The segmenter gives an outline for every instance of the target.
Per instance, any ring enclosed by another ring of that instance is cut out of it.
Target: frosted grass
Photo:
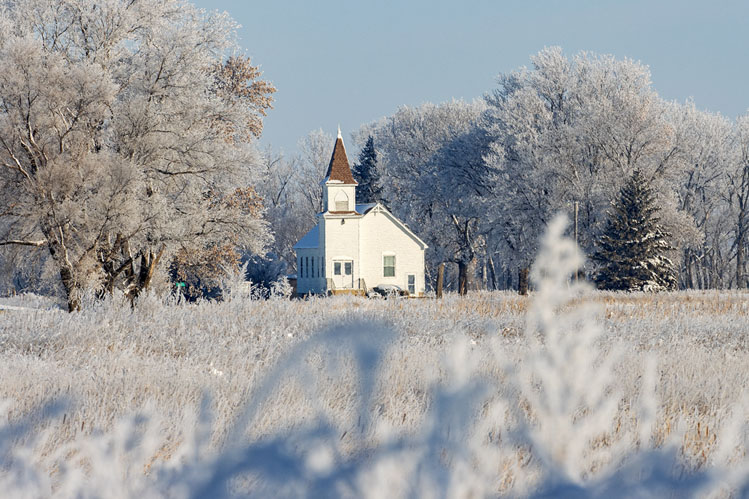
[[[599,293],[567,281],[576,263],[574,245],[560,237],[562,225],[555,225],[533,270],[537,291],[530,300],[507,293],[481,293],[438,300],[371,300],[349,297],[300,301],[235,299],[222,303],[178,304],[148,294],[134,310],[117,295],[74,314],[51,309],[36,297],[15,297],[13,304],[42,310],[0,310],[0,429],[0,487],[11,497],[214,497],[229,496],[456,497],[510,495],[594,496],[741,495],[747,479],[745,405],[749,295],[738,292],[695,292],[652,295]]]

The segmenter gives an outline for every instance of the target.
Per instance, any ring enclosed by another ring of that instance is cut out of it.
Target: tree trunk
[[[736,268],[735,274],[736,280],[736,288],[739,289],[746,287],[746,283],[744,277],[745,256],[744,252],[745,248],[746,230],[741,220],[740,219],[737,229],[737,235]]]
[[[478,260],[475,258],[469,260],[467,270],[467,291],[475,291],[479,289],[479,284],[476,278],[477,274],[477,270]]]
[[[495,266],[491,254],[488,259],[488,263],[487,263],[489,270],[490,286],[491,290],[497,290],[497,280]]]
[[[685,268],[684,287],[690,289],[694,289],[693,264],[694,257],[691,250],[687,249],[684,256]]]
[[[444,276],[444,272],[445,264],[441,262],[438,266],[437,282],[436,287],[436,298],[442,298],[443,294]]]
[[[707,266],[709,262],[708,256],[704,256],[698,264],[697,273],[698,271],[699,289],[707,289],[707,284],[708,280],[707,276],[708,274],[708,270]]]
[[[469,262],[464,261],[460,261],[458,264],[459,275],[458,280],[458,291],[460,295],[466,295],[468,290],[469,284]]]
[[[737,194],[738,210],[738,214],[736,228],[736,242],[737,246],[736,259],[736,289],[747,288],[747,280],[745,276],[745,252],[747,240],[749,233],[749,163],[744,163],[741,173],[741,178],[738,185],[739,191]]]
[[[524,296],[528,294],[529,282],[529,267],[523,267],[519,269],[518,278],[518,293]]]
[[[75,277],[74,269],[67,257],[67,253],[65,247],[56,239],[52,237],[54,235],[51,230],[45,231],[43,230],[48,242],[47,246],[51,257],[58,266],[61,280],[66,296],[69,312],[80,310],[80,286]]]
[[[128,292],[128,296],[133,304],[140,293],[145,290],[150,286],[154,272],[165,250],[165,246],[163,244],[158,253],[154,254],[151,250],[142,253],[140,267],[137,277],[137,279]]]
[[[75,282],[73,275],[73,269],[66,265],[60,267],[60,275],[63,286],[66,293],[68,306],[68,311],[71,312],[80,310],[80,291],[79,287]]]

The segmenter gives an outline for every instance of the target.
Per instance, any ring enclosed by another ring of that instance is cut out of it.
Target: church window
[[[299,278],[303,278],[304,276],[304,259],[303,257],[299,257]]]
[[[415,294],[415,275],[413,274],[409,274],[408,277],[408,291],[411,295]]]
[[[341,262],[334,262],[334,274],[337,275],[341,275]]]
[[[383,255],[383,277],[395,277],[395,255]]]
[[[313,257],[311,257],[311,277],[315,278],[315,258]]]
[[[305,270],[306,272],[305,277],[310,277],[309,268],[309,257],[305,257]]]
[[[344,271],[345,275],[351,275],[352,273],[352,262],[345,262],[344,267]]]
[[[335,211],[348,211],[349,207],[348,206],[349,201],[348,196],[342,191],[336,195],[335,200]]]

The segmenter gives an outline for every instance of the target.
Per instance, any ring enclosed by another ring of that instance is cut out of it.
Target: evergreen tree
[[[630,179],[621,189],[619,198],[610,211],[605,232],[597,243],[598,248],[593,258],[602,265],[594,279],[598,287],[604,289],[633,291],[637,290],[654,291],[674,289],[677,282],[673,263],[665,254],[672,249],[668,241],[669,236],[660,225],[652,191],[641,174],[636,170]]]
[[[352,172],[354,177],[359,184],[357,188],[357,199],[363,203],[367,203],[382,202],[382,190],[380,184],[380,179],[377,167],[377,160],[373,137],[370,135],[367,140],[366,144],[359,156],[358,161],[353,167]]]

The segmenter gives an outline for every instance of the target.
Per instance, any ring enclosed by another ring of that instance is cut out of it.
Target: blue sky
[[[390,1],[276,0],[257,2],[222,0],[195,0],[198,7],[229,12],[241,26],[239,44],[277,87],[275,107],[266,119],[262,143],[293,154],[298,139],[317,127],[335,135],[339,122],[345,137],[364,123],[392,114],[398,106],[445,101],[453,98],[474,99],[494,88],[496,75],[529,64],[529,56],[546,46],[560,45],[569,56],[583,50],[636,59],[650,67],[655,89],[666,99],[682,101],[692,96],[698,108],[719,112],[732,118],[748,112],[749,96],[749,1],[561,0],[492,1],[484,0],[445,1],[439,0]]]

